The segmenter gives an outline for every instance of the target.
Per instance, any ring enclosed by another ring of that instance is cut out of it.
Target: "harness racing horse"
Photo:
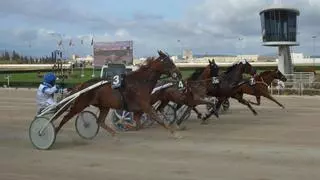
[[[179,86],[173,86],[159,90],[152,95],[152,104],[158,101],[162,101],[156,110],[161,112],[164,108],[170,101],[175,103],[178,105],[177,108],[178,110],[182,105],[186,105],[192,108],[197,114],[199,119],[201,119],[202,115],[195,107],[198,105],[205,104],[214,106],[214,103],[210,101],[204,99],[207,93],[207,88],[211,83],[211,77],[216,74],[218,70],[214,61],[209,61],[209,65],[203,69],[197,70],[188,78],[186,80],[184,84]],[[176,123],[179,128],[183,118],[180,118]]]
[[[97,121],[98,124],[114,136],[116,132],[107,125],[105,124],[105,120],[110,108],[124,110],[130,112],[143,112],[149,115],[154,120],[159,122],[160,119],[155,111],[150,104],[151,98],[150,94],[161,75],[168,75],[175,79],[181,79],[182,77],[181,73],[170,58],[169,55],[161,51],[158,51],[159,57],[157,58],[148,58],[145,62],[145,64],[135,71],[130,72],[125,75],[122,80],[117,77],[112,83],[108,83],[82,94],[76,99],[67,114],[63,118],[56,130],[57,133],[66,122],[67,122],[74,116],[82,111],[87,107],[91,105],[97,107],[100,111]],[[96,78],[83,83],[75,88],[70,94],[72,94],[93,84],[102,80],[101,78]],[[167,129],[176,137],[179,137],[171,126],[162,125]]]
[[[273,81],[273,80],[278,79],[285,82],[287,81],[287,78],[277,69],[269,71],[265,71],[260,74],[253,77],[254,79],[252,83],[250,84],[249,82],[245,83],[238,87],[235,94],[232,97],[236,99],[241,98],[242,98],[244,93],[247,94],[255,96],[256,98],[257,103],[256,103],[249,101],[252,104],[256,105],[260,105],[261,100],[261,96],[265,97],[274,102],[284,109],[285,107],[269,94],[268,90],[268,86],[270,86]]]
[[[215,83],[210,86],[209,86],[207,95],[210,96],[217,97],[218,101],[215,107],[210,110],[209,114],[206,114],[202,119],[202,124],[203,124],[207,123],[207,119],[213,114],[220,111],[219,110],[220,108],[222,103],[234,94],[236,89],[244,83],[247,81],[244,81],[242,75],[245,74],[250,74],[252,77],[255,73],[256,75],[256,71],[247,60],[240,60],[239,62],[234,64],[230,67],[228,67],[226,71],[222,73],[214,80],[218,82],[219,83]],[[249,102],[242,98],[237,100],[241,103],[248,106],[251,111],[256,115],[257,113],[252,107]]]

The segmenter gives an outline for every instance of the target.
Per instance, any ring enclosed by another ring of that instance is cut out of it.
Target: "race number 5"
[[[120,81],[120,79],[119,75],[115,75],[113,78],[112,84],[115,85],[119,85]]]
[[[178,86],[180,88],[184,88],[184,85],[182,81],[179,81]]]

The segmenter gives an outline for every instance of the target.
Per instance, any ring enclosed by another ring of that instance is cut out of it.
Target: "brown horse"
[[[87,107],[91,105],[98,107],[100,111],[97,123],[114,136],[116,132],[105,124],[105,120],[110,108],[115,109],[119,109],[131,112],[143,112],[149,115],[154,120],[160,122],[160,119],[150,104],[151,98],[150,94],[159,78],[164,74],[176,79],[181,79],[182,75],[169,56],[161,51],[158,51],[160,57],[156,58],[148,58],[145,64],[135,71],[130,72],[124,76],[123,80],[120,80],[120,87],[116,88],[116,89],[112,87],[111,83],[108,83],[82,94],[77,98],[71,106],[69,111],[63,118],[56,130],[57,133],[64,124],[70,120],[74,116],[82,111]],[[103,79],[97,78],[83,83],[75,88],[70,94],[72,94],[91,85],[101,81]],[[176,131],[169,126],[163,125],[167,130],[168,128],[173,135]]]
[[[209,60],[209,65],[202,69],[196,70],[190,77],[185,80],[184,87],[179,88],[178,86],[173,86],[159,90],[152,95],[152,104],[156,103],[157,101],[161,101],[161,103],[156,110],[161,112],[164,108],[170,101],[175,103],[178,105],[177,108],[178,110],[182,105],[186,105],[192,108],[197,114],[199,119],[201,119],[202,115],[195,107],[198,105],[205,104],[214,105],[214,103],[210,101],[204,99],[206,96],[207,91],[207,87],[210,85],[212,80],[211,77],[218,74],[218,69],[216,65],[214,60],[212,61]],[[178,126],[182,123],[179,120],[176,122]]]
[[[249,82],[241,85],[241,86],[237,88],[236,93],[231,97],[237,99],[242,99],[244,93],[247,94],[255,96],[256,98],[257,103],[256,103],[249,101],[252,104],[256,105],[260,105],[261,100],[261,96],[265,97],[274,102],[284,109],[285,107],[269,94],[268,90],[268,86],[270,86],[273,81],[273,80],[278,79],[285,82],[288,79],[277,69],[269,71],[265,71],[260,74],[255,76],[252,85]]]

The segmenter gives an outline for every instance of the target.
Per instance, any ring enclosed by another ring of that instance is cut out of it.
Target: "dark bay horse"
[[[218,76],[217,79],[219,83],[213,84],[208,88],[208,92],[207,95],[210,96],[217,97],[218,101],[216,105],[216,108],[212,108],[209,113],[205,115],[202,120],[203,122],[201,123],[206,123],[206,120],[213,114],[217,112],[219,112],[222,102],[223,102],[234,94],[236,89],[244,83],[247,82],[243,79],[242,75],[245,74],[249,74],[253,76],[256,74],[256,71],[249,62],[245,60],[242,60],[237,63],[234,64],[225,71]],[[239,102],[248,106],[251,111],[255,114],[257,114],[255,110],[252,107],[249,102],[242,98],[243,99],[239,99]]]
[[[82,94],[78,97],[70,107],[68,113],[63,118],[56,130],[57,133],[64,124],[70,120],[74,116],[82,111],[87,107],[91,105],[97,107],[100,111],[97,123],[114,136],[116,132],[105,124],[105,120],[110,108],[123,110],[131,112],[143,112],[149,115],[154,120],[160,122],[160,119],[150,104],[151,98],[150,94],[162,74],[167,75],[175,79],[181,79],[182,76],[179,70],[170,58],[169,55],[161,51],[158,51],[159,57],[155,58],[153,57],[146,60],[144,65],[135,71],[130,72],[124,76],[123,80],[119,80],[121,85],[118,89],[113,89],[111,83],[108,83]],[[71,93],[72,94],[91,85],[101,81],[103,79],[97,78],[83,83],[76,87]],[[174,135],[175,131],[171,126],[162,125]]]
[[[161,101],[160,105],[158,106],[157,111],[161,112],[164,108],[170,101],[178,104],[177,109],[179,109],[182,105],[186,105],[194,110],[197,114],[200,120],[202,116],[195,107],[198,105],[205,104],[214,105],[214,103],[210,101],[204,99],[207,93],[207,88],[211,83],[212,79],[210,78],[218,73],[218,68],[214,61],[209,61],[209,65],[204,68],[205,69],[196,70],[190,77],[186,79],[184,83],[185,87],[180,87],[176,85],[166,88],[159,90],[151,96],[151,103],[153,104],[157,102],[157,101]],[[181,123],[181,121],[176,121],[178,127]]]
[[[236,92],[232,97],[236,99],[242,98],[244,93],[247,94],[255,96],[256,98],[257,103],[256,103],[249,101],[252,104],[256,105],[260,105],[261,100],[261,96],[265,97],[279,105],[280,107],[285,108],[285,107],[269,94],[268,90],[268,86],[270,86],[273,81],[273,80],[278,79],[285,82],[287,79],[278,69],[274,69],[276,70],[265,71],[253,77],[254,79],[253,83],[251,84],[248,82],[243,84],[237,88]]]

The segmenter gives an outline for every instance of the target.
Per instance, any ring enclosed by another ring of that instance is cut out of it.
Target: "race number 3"
[[[115,75],[113,78],[112,84],[115,85],[119,85],[120,81],[120,79],[119,75]]]
[[[178,86],[180,88],[184,88],[184,85],[182,81],[179,81]]]

